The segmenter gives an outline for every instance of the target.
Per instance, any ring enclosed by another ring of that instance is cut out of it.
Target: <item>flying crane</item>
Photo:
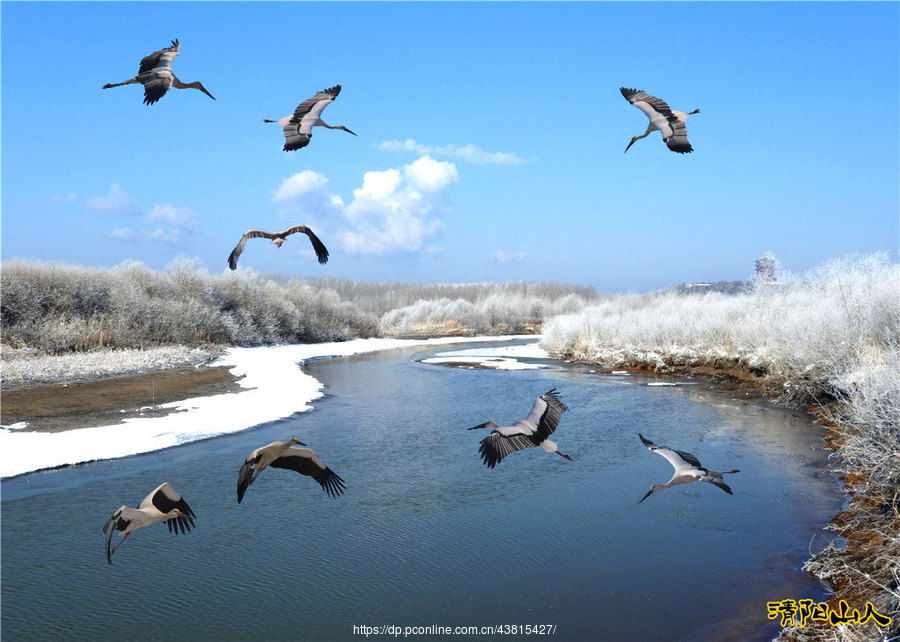
[[[125,85],[139,83],[144,86],[144,104],[150,105],[155,103],[163,97],[171,87],[182,89],[187,88],[199,89],[211,98],[216,100],[199,81],[188,83],[181,82],[174,74],[171,68],[175,57],[179,55],[180,46],[177,38],[172,41],[172,46],[155,52],[141,59],[138,76],[120,83],[109,83],[103,86],[104,89]]]
[[[687,113],[673,110],[662,100],[640,90],[630,89],[622,87],[620,90],[623,96],[633,105],[640,109],[650,120],[647,130],[642,136],[634,136],[626,148],[626,153],[634,142],[647,136],[655,130],[660,130],[664,141],[670,150],[679,153],[689,153],[694,150],[687,139],[686,127],[685,125],[688,115],[699,113],[699,108]]]

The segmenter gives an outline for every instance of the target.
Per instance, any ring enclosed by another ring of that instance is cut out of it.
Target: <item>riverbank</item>
[[[3,425],[41,432],[55,432],[123,423],[126,419],[163,416],[174,411],[173,403],[196,397],[205,397],[242,391],[237,378],[225,366],[215,367],[199,365],[185,368],[176,365],[168,368],[158,368],[150,374],[129,375],[51,385],[40,385],[3,392]]]
[[[310,403],[322,395],[321,384],[297,366],[310,359],[350,355],[407,346],[428,346],[534,337],[528,336],[492,337],[453,337],[423,340],[381,339],[360,339],[338,342],[246,348],[230,347],[219,358],[193,373],[160,373],[127,379],[134,391],[105,405],[90,394],[99,389],[110,390],[124,384],[118,378],[86,384],[86,391],[79,394],[82,415],[90,427],[64,430],[64,418],[54,417],[55,428],[36,430],[26,425],[8,423],[5,393],[3,427],[0,431],[0,477],[10,477],[38,470],[138,454],[242,430],[309,410]],[[170,392],[174,399],[142,413],[139,408],[147,406],[147,383],[169,375],[173,377]],[[58,388],[44,387],[22,395],[31,403],[32,413],[38,405],[45,410],[53,405]],[[137,414],[108,423],[97,422],[102,414],[130,408],[115,408],[119,402],[140,403]],[[206,374],[213,368],[218,374]]]

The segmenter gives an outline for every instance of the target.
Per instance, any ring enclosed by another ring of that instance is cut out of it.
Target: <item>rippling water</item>
[[[765,618],[765,601],[821,595],[818,586],[799,571],[812,535],[841,507],[838,489],[826,470],[817,428],[792,413],[734,401],[699,388],[647,387],[641,379],[591,375],[585,368],[556,363],[550,369],[507,372],[468,370],[417,363],[431,354],[400,350],[308,364],[308,371],[326,384],[329,395],[310,412],[240,433],[149,454],[21,476],[2,483],[2,630],[4,641],[62,636],[67,639],[351,639],[354,625],[439,625],[556,624],[556,639],[769,639],[776,630]],[[492,471],[480,464],[478,442],[487,432],[464,430],[489,419],[505,424],[525,416],[536,397],[556,386],[568,407],[554,439],[572,462],[536,449],[514,453]],[[134,505],[164,480],[182,493],[198,515],[196,531],[176,538],[161,524],[138,530],[115,555],[113,568],[106,565],[102,525],[120,504]],[[234,492],[238,469],[251,449],[293,435],[310,445],[347,483],[346,495],[330,500],[313,481],[283,470],[267,469],[238,506]],[[637,504],[651,484],[669,481],[671,466],[639,444],[638,431],[658,443],[693,452],[709,468],[742,470],[729,478],[734,497],[704,482],[662,491]]]

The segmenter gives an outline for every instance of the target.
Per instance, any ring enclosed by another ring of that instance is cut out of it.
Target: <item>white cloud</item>
[[[378,144],[378,149],[385,151],[402,152],[409,152],[421,155],[427,155],[450,158],[479,165],[517,165],[526,162],[515,153],[503,152],[488,152],[471,143],[464,145],[449,144],[442,146],[430,146],[419,143],[413,139],[409,138],[404,141],[392,140],[383,141]]]
[[[144,237],[151,240],[160,241],[172,245],[180,245],[199,231],[199,226],[192,210],[167,204],[154,206],[147,217],[147,222],[158,224],[154,228],[143,232]],[[159,221],[165,224],[160,226]]]
[[[188,231],[195,231],[199,228],[192,209],[186,208],[181,208],[170,205],[155,205],[148,215],[148,221],[154,221],[161,220],[166,222],[173,228]]]
[[[325,190],[329,179],[323,175],[311,170],[305,170],[291,176],[283,181],[272,198],[273,201],[280,202],[284,202],[298,199],[309,193]]]
[[[117,183],[113,183],[107,195],[99,197],[90,198],[85,201],[88,208],[99,213],[124,214],[135,214],[139,213],[139,206]]]
[[[429,156],[424,156],[400,168],[366,172],[362,178],[362,185],[353,191],[353,200],[348,204],[325,189],[327,178],[318,174],[314,179],[307,174],[305,178],[289,183],[296,175],[284,181],[281,185],[305,183],[315,188],[296,192],[290,203],[292,213],[302,211],[317,215],[328,212],[341,221],[340,240],[345,252],[357,254],[382,254],[396,251],[415,252],[434,252],[440,250],[428,242],[443,228],[439,217],[447,208],[444,193],[445,188],[458,180],[458,170],[452,162],[437,161]]]
[[[50,197],[52,201],[59,202],[76,202],[78,198],[76,193],[70,193],[63,195],[55,194]]]
[[[355,199],[369,199],[376,200],[383,199],[393,194],[399,186],[402,180],[399,170],[395,169],[390,169],[383,171],[369,171],[364,174],[362,187],[354,190],[354,195]]]
[[[524,261],[527,257],[527,252],[521,252],[509,253],[498,250],[492,254],[495,264],[500,265],[507,265]]]
[[[414,162],[404,167],[404,172],[407,182],[412,188],[426,192],[435,192],[443,189],[453,182],[458,181],[458,172],[456,167],[453,163],[437,161],[429,156],[423,156]]]

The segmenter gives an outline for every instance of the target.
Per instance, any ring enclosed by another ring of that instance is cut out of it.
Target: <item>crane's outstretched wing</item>
[[[334,101],[341,91],[341,85],[336,86],[321,91],[311,98],[304,101],[296,108],[290,122],[297,126],[303,127],[309,121],[309,128],[318,121],[322,112],[327,105]],[[306,130],[308,134],[310,130]]]
[[[332,497],[336,497],[343,493],[345,488],[344,481],[321,461],[312,449],[291,447],[271,463],[271,467],[293,470],[303,475],[310,476],[321,485],[324,491]]]
[[[175,57],[179,55],[179,41],[176,39],[171,42],[173,46],[156,51],[142,59],[140,65],[138,75],[142,74],[157,68],[166,68],[171,69],[172,63]]]
[[[297,125],[289,123],[283,127],[285,139],[285,143],[282,151],[294,151],[303,148],[309,144],[311,137],[311,133],[299,133]]]
[[[556,430],[562,413],[568,410],[566,406],[559,400],[559,394],[555,387],[540,397],[538,401],[543,401],[545,406],[537,424],[536,436],[541,442]],[[535,406],[532,410],[533,413],[538,404],[537,400]]]
[[[237,484],[237,494],[238,502],[240,504],[245,493],[252,481],[255,470],[253,466],[259,462],[261,455],[258,449],[253,452],[245,461],[240,469]]]
[[[673,467],[677,469],[689,465],[698,468],[702,468],[702,466],[697,458],[693,454],[664,447],[658,446],[651,441],[645,438],[639,432],[639,436],[643,444],[650,450],[666,458]]]
[[[641,90],[630,89],[622,87],[620,90],[623,96],[633,105],[637,107],[648,116],[649,119],[653,120],[654,114],[658,114],[667,120],[674,116],[670,107],[662,99],[652,96]]]
[[[720,488],[731,496],[733,493],[729,486],[720,478],[715,477],[707,475],[708,476],[700,477],[701,481],[706,481]]]
[[[111,559],[112,555],[111,546],[111,540],[115,531],[124,531],[132,521],[123,516],[124,507],[116,511],[103,527],[103,531],[106,537],[106,548],[108,564],[112,565]]]
[[[484,464],[490,468],[495,467],[501,460],[512,452],[537,446],[541,443],[542,439],[535,441],[534,433],[522,425],[513,426],[495,429],[481,441],[479,452]]]
[[[193,518],[197,517],[187,503],[175,489],[167,483],[164,483],[146,497],[138,508],[143,508],[151,505],[164,514],[176,509],[183,515],[165,521],[170,532],[174,531],[177,536],[179,526],[183,534],[195,526]]]
[[[312,244],[319,263],[324,264],[328,262],[329,252],[320,240],[306,225],[299,224],[278,233],[280,235],[285,236],[297,233],[303,233],[308,236]]]
[[[680,153],[689,153],[693,150],[687,139],[685,123],[678,119],[666,102],[641,90],[629,89],[624,87],[619,89],[623,96],[633,105],[639,108],[662,133],[664,141],[670,150]]]
[[[664,136],[664,141],[670,150],[679,153],[690,153],[694,150],[687,139],[686,127],[684,122],[676,118],[668,121],[672,132],[669,136]]]
[[[157,76],[149,73],[144,79],[139,78],[143,84],[144,90],[144,95],[143,104],[150,105],[156,103],[168,92],[172,85],[172,79],[164,75]]]
[[[243,250],[247,240],[251,238],[261,238],[274,239],[278,236],[275,234],[256,229],[251,229],[244,234],[229,256],[228,260],[228,264],[231,270],[235,270],[237,267],[237,261]]]

